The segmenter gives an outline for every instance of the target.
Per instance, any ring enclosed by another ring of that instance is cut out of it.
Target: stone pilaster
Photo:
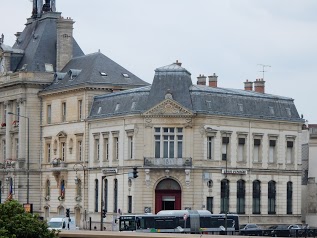
[[[8,159],[12,159],[12,139],[10,133],[12,126],[12,115],[8,115],[8,112],[12,112],[12,102],[10,101],[6,101],[4,104],[4,105],[6,108],[5,112],[6,114],[6,137],[5,135],[6,141],[6,160]]]

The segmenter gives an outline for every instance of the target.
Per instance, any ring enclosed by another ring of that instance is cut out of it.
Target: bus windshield
[[[136,224],[135,217],[131,216],[132,217],[123,217],[126,219],[120,219],[119,230],[122,231],[135,231],[136,229]]]

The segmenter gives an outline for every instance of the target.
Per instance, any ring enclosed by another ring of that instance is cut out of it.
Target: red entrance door
[[[180,210],[181,208],[181,189],[179,185],[175,180],[171,179],[165,179],[158,184],[155,191],[155,213],[156,213],[162,210]]]
[[[156,213],[162,210],[180,210],[181,208],[181,191],[177,190],[156,190],[155,203],[155,213]]]

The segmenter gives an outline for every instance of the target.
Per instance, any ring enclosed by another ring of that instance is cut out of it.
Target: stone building
[[[80,194],[73,180],[80,169],[86,168],[88,145],[87,141],[88,127],[85,119],[89,113],[93,96],[148,85],[138,77],[99,52],[85,55],[73,37],[73,27],[74,21],[70,18],[63,18],[60,12],[56,12],[55,1],[47,1],[33,0],[33,6],[32,17],[28,19],[24,30],[16,34],[17,38],[13,48],[4,44],[4,35],[1,36],[0,47],[1,70],[0,79],[0,160],[1,166],[0,175],[0,202],[4,201],[9,197],[24,203],[33,204],[33,211],[42,215],[46,218],[50,216],[63,215],[66,207],[71,208],[71,212],[76,214],[79,226],[88,203]],[[84,178],[79,178],[79,184],[85,194]]]
[[[302,204],[302,211],[303,221],[308,224],[312,227],[316,227],[317,217],[317,186],[316,182],[317,172],[316,167],[317,145],[317,124],[308,124],[308,126],[304,127],[303,133],[304,137],[302,148],[303,171],[302,190],[302,195],[303,199]]]
[[[192,85],[191,74],[177,62],[170,65],[156,69],[153,85],[95,97],[89,118],[89,160],[88,209],[94,221],[99,221],[100,213],[104,208],[107,212],[106,223],[112,225],[118,214],[134,213],[157,212],[163,209],[207,209],[214,213],[238,213],[242,223],[255,223],[263,225],[286,223],[301,223],[301,165],[302,123],[292,99],[265,93],[265,82],[260,79],[253,82],[245,82],[245,90],[218,88],[217,83],[217,75],[208,76],[209,85],[205,86],[207,78],[201,74],[198,78],[198,85]],[[128,175],[134,167],[138,168],[138,178],[134,179]]]
[[[272,224],[301,222],[301,179],[302,123],[292,99],[265,93],[265,82],[260,79],[253,82],[245,82],[245,90],[219,88],[217,75],[207,77],[200,75],[195,86],[192,82],[191,75],[179,62],[156,69],[153,84],[149,85],[130,72],[99,52],[85,55],[73,37],[73,19],[61,17],[61,13],[56,12],[55,1],[33,0],[32,18],[28,19],[24,30],[16,34],[17,38],[13,48],[4,44],[4,36],[0,37],[0,124],[0,163],[1,203],[9,197],[24,203],[33,203],[33,211],[40,214],[45,218],[64,214],[66,208],[70,208],[71,216],[75,216],[77,225],[86,229],[89,217],[97,227],[104,221],[107,229],[117,229],[116,218],[122,213],[133,213],[156,212],[163,209],[207,209],[215,213],[239,213],[242,223]],[[138,167],[138,178],[132,179],[130,173],[134,167]],[[107,211],[107,218],[101,219],[103,210]]]

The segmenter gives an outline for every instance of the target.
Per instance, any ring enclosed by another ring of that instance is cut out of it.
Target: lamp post
[[[86,166],[81,163],[75,163],[73,167],[73,168],[76,172],[75,183],[77,186],[78,182],[77,171],[79,170],[78,166],[82,166],[83,172],[84,172],[83,191],[83,206],[85,210],[85,200],[86,202],[85,197],[86,194],[85,189],[85,181],[86,173],[85,175]],[[86,216],[84,218],[85,220],[83,221],[86,221]],[[78,195],[79,194],[75,195],[78,196]],[[84,228],[86,226],[85,224]]]
[[[104,200],[103,196],[104,184],[104,180],[106,177],[106,175],[104,175],[100,178],[102,178],[101,183],[101,206],[100,210],[101,208],[100,212],[101,210],[100,214],[101,212],[100,220],[101,218],[100,222],[101,220],[100,227],[100,231],[103,231],[103,221],[104,215],[103,217],[104,210],[103,212],[104,208]]]
[[[30,136],[29,129],[29,117],[23,115],[12,113],[13,112],[8,112],[9,115],[15,115],[19,117],[22,117],[27,119],[27,171],[26,169],[27,175],[27,204],[29,204],[29,154],[30,152],[29,143],[30,145],[29,140],[29,134]]]

